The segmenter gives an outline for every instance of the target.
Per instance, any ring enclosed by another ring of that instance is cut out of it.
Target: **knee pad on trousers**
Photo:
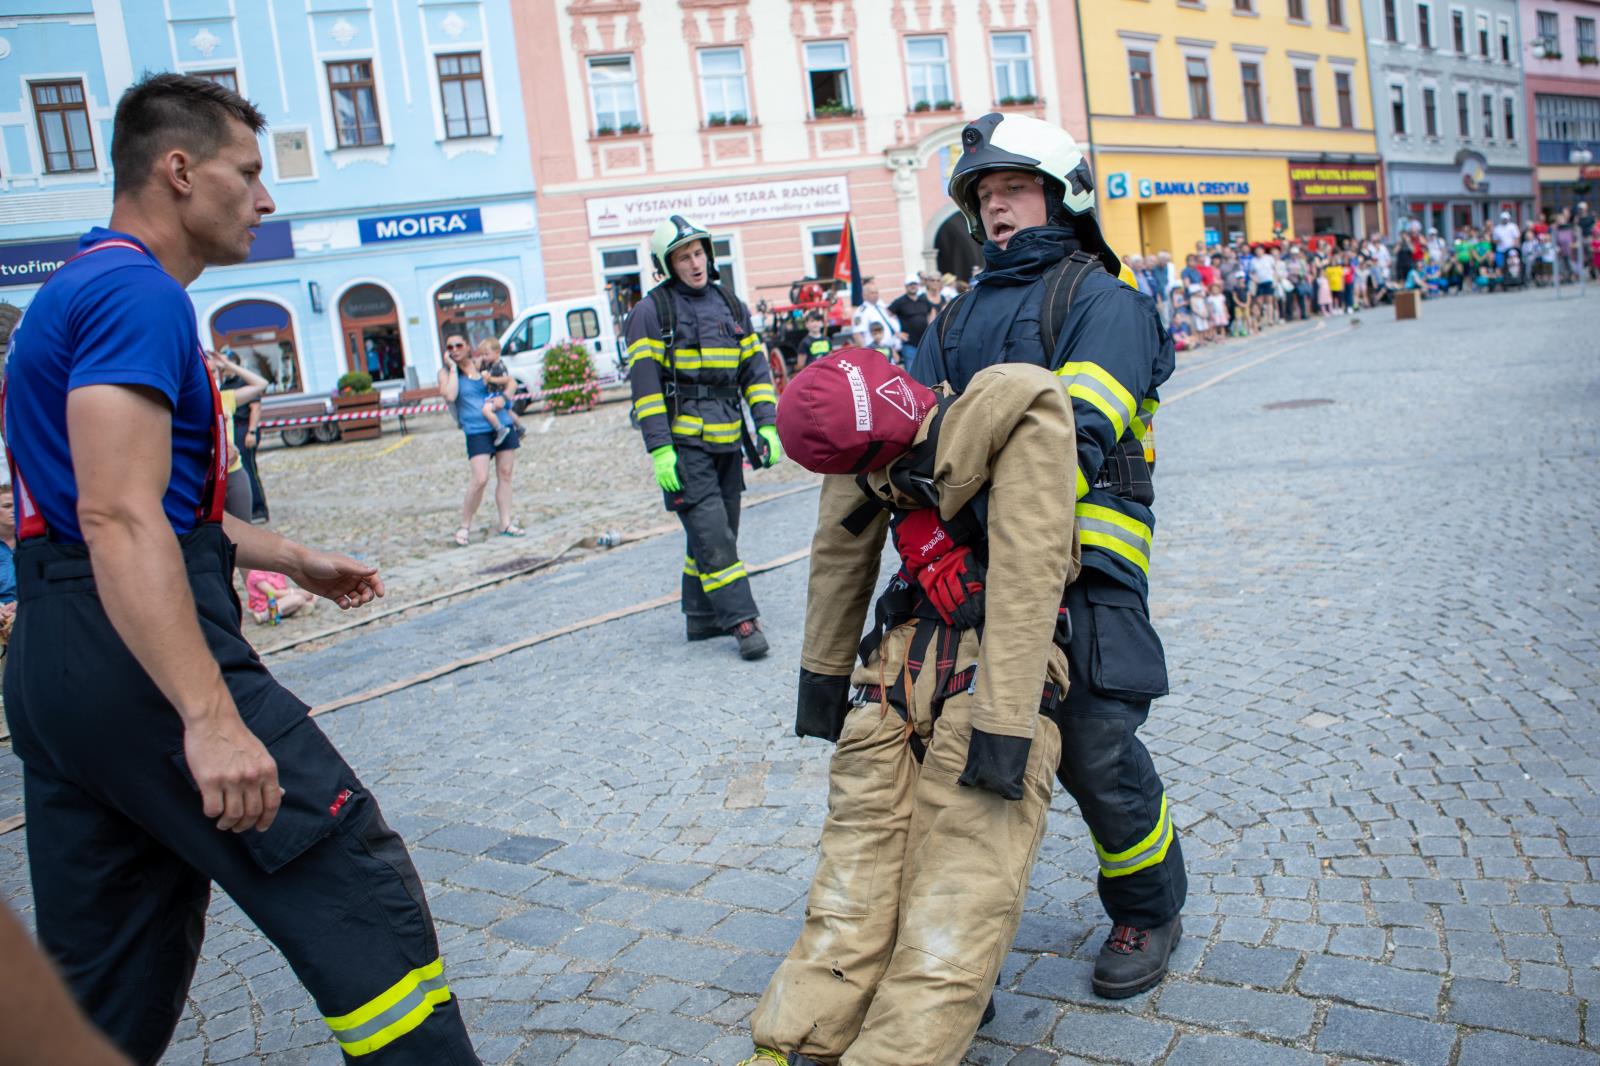
[[[1158,802],[1162,789],[1147,752],[1134,736],[1134,725],[1121,716],[1066,716],[1056,720],[1061,731],[1061,758],[1057,776],[1064,788],[1077,800],[1083,817],[1096,831],[1097,838],[1116,824],[1132,820],[1137,823],[1147,820],[1133,815],[1147,800]]]

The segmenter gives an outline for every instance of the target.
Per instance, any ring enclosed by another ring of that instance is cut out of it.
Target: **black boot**
[[[769,649],[769,644],[763,633],[757,620],[751,619],[736,624],[731,631],[738,641],[738,648],[741,659],[756,660],[766,655]]]
[[[992,994],[981,1017],[979,1028],[981,1029],[993,1021],[997,1015],[996,1007]]]
[[[689,642],[701,641],[715,637],[727,635],[728,631],[717,626],[712,616],[685,615],[686,625],[686,637]]]
[[[1108,999],[1126,998],[1142,992],[1159,983],[1168,971],[1168,959],[1182,935],[1181,916],[1174,916],[1168,923],[1143,930],[1117,923],[1099,952],[1094,969],[1092,983],[1095,994]]]

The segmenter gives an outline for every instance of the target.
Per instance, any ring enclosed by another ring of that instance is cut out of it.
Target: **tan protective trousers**
[[[1067,687],[1066,659],[1052,639],[1063,588],[1077,572],[1078,550],[1073,517],[1076,454],[1073,421],[1060,384],[1038,367],[1003,366],[983,371],[944,418],[935,477],[947,518],[987,482],[990,486],[987,615],[982,649],[974,632],[962,632],[949,670],[935,669],[935,654],[918,654],[904,717],[886,702],[858,705],[847,717],[830,766],[829,805],[802,932],[761,998],[751,1022],[755,1044],[846,1066],[957,1066],[971,1043],[1018,925],[1045,822],[1061,746],[1057,728],[1037,711],[1046,683]],[[974,723],[988,731],[1032,738],[1020,801],[959,784]],[[861,630],[855,589],[836,588],[820,596],[815,566],[807,619],[807,668],[829,670],[847,630],[852,643]],[[916,626],[908,623],[887,634],[870,662],[854,671],[853,684],[888,688],[904,673]],[[827,479],[817,536],[840,561],[836,516],[858,490],[846,479]],[[937,679],[977,664],[977,683],[947,699],[936,723],[932,713]],[[919,767],[908,740],[914,732],[927,747]],[[835,572],[862,573],[862,567],[837,566]]]

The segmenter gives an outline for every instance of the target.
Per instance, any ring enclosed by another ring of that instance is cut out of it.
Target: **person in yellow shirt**
[[[219,390],[226,425],[231,428],[235,411],[256,401],[267,391],[268,383],[264,377],[214,351],[206,351],[207,365],[218,382],[231,375],[245,381],[244,386]],[[232,444],[230,431],[228,444],[229,458],[225,511],[244,522],[252,521],[253,497],[250,482],[244,471],[239,451]]]

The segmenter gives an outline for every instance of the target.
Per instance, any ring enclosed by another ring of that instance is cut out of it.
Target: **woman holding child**
[[[491,381],[465,337],[456,333],[445,338],[446,362],[439,374],[438,383],[443,400],[454,405],[455,416],[465,435],[470,472],[462,508],[461,524],[454,533],[454,542],[463,548],[469,544],[473,519],[485,493],[492,459],[496,480],[495,499],[498,523],[494,531],[502,536],[523,537],[526,531],[512,520],[512,480],[519,440],[510,410],[493,402]]]

